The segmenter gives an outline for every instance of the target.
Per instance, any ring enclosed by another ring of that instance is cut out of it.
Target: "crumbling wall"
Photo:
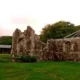
[[[27,55],[34,56],[38,57],[39,60],[42,60],[43,50],[43,46],[44,48],[45,43],[41,42],[38,36],[39,35],[36,35],[34,30],[29,26],[27,27],[27,31],[26,29],[24,32],[22,32],[19,30],[18,29],[14,31],[12,41],[12,47],[11,54],[14,55],[15,58],[17,54],[19,56],[23,55]]]
[[[40,40],[38,35],[36,35],[34,30],[29,26],[27,27],[27,31],[26,29],[24,32],[22,32],[18,29],[15,30],[13,34],[12,43],[12,48],[11,52],[14,57],[17,55],[26,55],[35,56],[39,59],[37,60],[54,60],[63,61],[61,60],[68,61],[80,61],[80,38],[73,38],[57,39],[52,39],[48,40],[46,44],[41,41]]]
[[[48,52],[46,53],[50,56],[47,57],[48,60],[57,60],[62,61],[60,60],[71,61],[80,61],[80,38],[68,38],[64,39],[54,39],[48,40],[47,44],[48,48]]]
[[[12,54],[17,55],[17,48],[18,38],[21,34],[21,31],[18,29],[16,29],[13,34],[12,41],[12,47],[11,54],[14,55]]]

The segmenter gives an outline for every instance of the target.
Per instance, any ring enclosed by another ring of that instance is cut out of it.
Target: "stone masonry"
[[[35,32],[29,25],[27,28],[27,30],[26,30],[23,32],[22,32],[18,29],[15,30],[13,34],[12,43],[12,49],[11,51],[12,57],[16,57],[18,54],[18,56],[25,55],[35,56],[39,59],[37,60],[54,60],[63,61],[61,60],[68,61],[80,61],[80,38],[73,38],[57,39],[51,39],[46,42],[48,43],[42,43],[44,42],[40,41],[39,36],[35,34]]]

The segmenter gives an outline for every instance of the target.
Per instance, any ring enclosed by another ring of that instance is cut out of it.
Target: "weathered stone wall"
[[[12,48],[11,53],[13,57],[16,57],[17,55],[21,56],[19,55],[24,55],[37,56],[39,60],[42,60],[42,57],[41,57],[43,53],[42,50],[43,52],[43,48],[45,44],[42,42],[40,40],[38,36],[39,35],[36,35],[34,30],[29,26],[27,27],[27,31],[26,29],[24,32],[22,32],[18,29],[17,28],[13,34],[12,43]]]
[[[62,39],[52,39],[48,40],[46,44],[40,41],[39,37],[36,35],[34,30],[29,26],[27,27],[27,31],[26,29],[24,32],[22,32],[18,29],[17,28],[13,34],[12,44],[12,48],[11,52],[14,57],[17,55],[24,55],[37,56],[39,60],[58,60],[60,61],[62,60],[69,61],[67,60],[72,61],[80,61],[80,38],[72,38],[68,39],[70,38]]]
[[[11,52],[12,54],[17,55],[17,46],[18,38],[21,34],[21,31],[18,29],[16,29],[13,34],[12,41],[12,48]]]
[[[62,61],[60,60],[71,61],[80,61],[80,38],[68,38],[64,39],[54,39],[48,40],[46,46],[47,46],[47,50],[49,51],[45,52],[49,55],[47,56],[46,56],[48,60],[57,60]]]

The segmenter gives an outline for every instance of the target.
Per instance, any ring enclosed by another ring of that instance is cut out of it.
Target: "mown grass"
[[[11,55],[9,54],[0,54],[0,62],[11,62]]]
[[[29,63],[17,63],[7,62],[9,63],[5,62],[7,63],[3,62],[0,62],[0,80],[80,80],[80,63],[78,62],[60,62],[48,61],[46,62],[47,61],[43,62]]]

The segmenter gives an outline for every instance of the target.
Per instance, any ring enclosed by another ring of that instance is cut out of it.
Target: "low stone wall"
[[[47,49],[45,50],[47,50],[45,54],[46,54],[46,58],[44,59],[51,60],[57,60],[62,61],[60,60],[71,61],[80,61],[80,38],[67,38],[65,39],[54,39],[48,40],[46,45],[47,47]]]
[[[56,60],[63,61],[61,60],[70,61],[80,61],[80,38],[74,38],[58,39],[52,39],[48,40],[46,44],[40,41],[39,37],[36,35],[34,30],[29,26],[27,27],[27,31],[26,29],[24,32],[22,32],[18,29],[17,28],[13,34],[12,44],[12,48],[11,52],[12,56],[16,57],[18,55],[27,55],[34,56],[38,57],[38,60]]]

